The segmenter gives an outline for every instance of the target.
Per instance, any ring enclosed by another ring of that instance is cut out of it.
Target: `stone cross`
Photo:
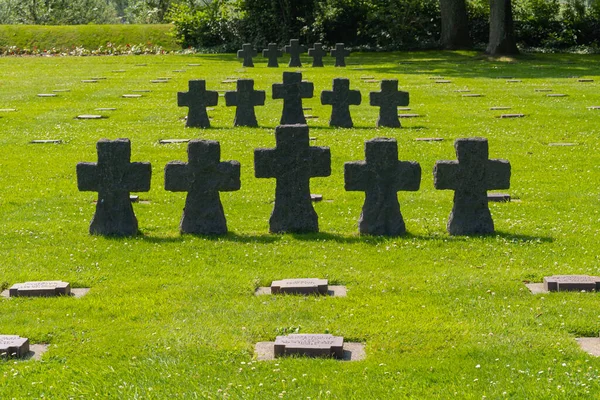
[[[178,107],[188,106],[189,110],[186,125],[188,127],[210,128],[210,123],[206,111],[206,107],[218,105],[218,92],[214,91],[206,91],[206,80],[189,80],[189,92],[178,92]]]
[[[272,85],[272,99],[283,99],[284,104],[280,124],[284,125],[297,124],[306,124],[306,120],[302,108],[302,98],[313,98],[314,86],[312,82],[302,81],[302,74],[299,72],[283,72],[283,83],[276,83]]]
[[[226,220],[220,198],[219,191],[236,191],[240,189],[240,164],[236,161],[228,161],[220,162],[220,142],[209,140],[191,140],[188,145],[188,163],[177,161],[169,162],[165,167],[165,190],[177,192],[187,192],[185,206],[179,228],[182,233],[210,235],[227,234]]]
[[[349,87],[350,83],[349,79],[343,78],[337,78],[333,80],[333,91],[321,91],[321,103],[324,105],[332,105],[332,112],[329,124],[330,126],[335,127],[351,128],[353,124],[351,117],[349,106],[352,105],[361,105],[361,94],[359,90],[350,90]]]
[[[365,199],[358,225],[360,234],[388,236],[395,236],[404,234],[406,230],[397,197],[397,191],[419,191],[421,176],[421,166],[416,162],[398,161],[398,149],[396,139],[376,138],[365,142],[365,161],[351,162],[344,163],[345,190],[350,191],[365,191]]]
[[[409,103],[409,92],[398,91],[398,80],[381,80],[381,91],[377,92],[370,92],[370,105],[380,107],[379,117],[377,121],[377,127],[388,127],[397,128],[401,126],[398,116],[398,106],[407,106]]]
[[[262,106],[265,102],[265,91],[260,91],[254,90],[254,80],[250,79],[239,79],[237,82],[237,91],[229,91],[225,93],[226,106],[237,106],[234,122],[234,126],[242,126],[257,127],[258,125],[254,109],[255,106]]]
[[[458,161],[437,161],[434,167],[434,185],[436,189],[447,189],[454,190],[454,202],[447,226],[448,232],[452,235],[487,234],[494,232],[494,224],[488,207],[487,190],[498,189],[508,189],[510,185],[511,167],[509,161],[500,159],[489,160],[488,140],[484,138],[466,138],[456,140],[454,145]]]
[[[76,166],[79,191],[98,191],[98,199],[95,213],[89,228],[90,234],[94,234],[110,236],[131,236],[138,234],[138,223],[134,213],[130,198],[130,192],[145,192],[150,190],[151,174],[151,164],[146,162],[130,163],[131,147],[130,139],[118,139],[113,141],[106,139],[101,139],[96,143],[98,158],[98,163],[81,162]]]
[[[276,144],[275,149],[255,149],[254,156],[255,177],[260,178],[276,178],[275,204],[270,219],[270,232],[274,233],[293,232],[301,233],[308,232],[318,232],[318,217],[312,205],[310,193],[310,177],[326,177],[331,175],[331,155],[328,147],[310,147],[309,142],[309,129],[307,125],[282,125],[277,127],[275,132]]]
[[[254,67],[253,61],[253,57],[257,56],[257,51],[253,48],[251,44],[243,44],[242,49],[237,51],[237,58],[243,58],[243,67]]]
[[[313,47],[308,50],[308,55],[313,58],[313,61],[312,66],[315,67],[324,67],[323,61],[323,57],[327,54],[325,50],[323,50],[322,45],[321,43],[315,43]]]
[[[262,53],[263,57],[267,57],[268,58],[268,62],[267,67],[275,67],[275,68],[279,66],[278,61],[278,57],[281,57],[283,53],[278,48],[277,44],[275,43],[269,43],[268,48],[263,50]]]
[[[344,47],[344,43],[337,43],[335,47],[335,48],[330,51],[330,55],[336,59],[335,63],[335,67],[344,67],[346,66],[345,57],[349,56],[351,52],[347,49]]]
[[[306,52],[306,48],[300,45],[298,39],[291,39],[289,45],[284,45],[284,51],[290,55],[290,60],[288,66],[291,67],[303,67],[300,59],[300,54]]]

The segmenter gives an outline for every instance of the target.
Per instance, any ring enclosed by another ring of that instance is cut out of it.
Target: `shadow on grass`
[[[477,77],[492,78],[567,78],[573,75],[597,75],[597,64],[600,59],[597,55],[557,54],[521,54],[514,57],[502,57],[496,58],[474,51],[444,51],[433,50],[425,51],[370,53],[354,53],[347,59],[348,69],[383,74],[402,74],[430,76],[435,75],[450,77],[472,78]],[[212,54],[201,56],[216,61],[232,61],[241,62],[237,59],[235,54]],[[311,60],[305,53],[301,58],[304,72],[312,72]],[[289,57],[285,54],[280,60],[280,70],[298,70],[298,68],[288,68],[287,64]],[[263,57],[256,57],[257,65],[268,62]],[[246,68],[249,73],[253,68]]]

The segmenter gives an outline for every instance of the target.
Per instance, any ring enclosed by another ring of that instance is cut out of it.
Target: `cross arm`
[[[350,90],[348,93],[348,104],[355,105],[360,105],[362,100],[361,92],[358,90]]]
[[[275,99],[281,99],[285,97],[285,89],[284,84],[279,83],[275,83],[273,84],[272,85],[272,98]]]
[[[220,183],[218,187],[219,191],[236,191],[240,189],[241,186],[240,177],[241,164],[237,161],[225,161],[218,164],[216,168],[220,178]]]
[[[274,166],[275,168],[275,154],[273,154],[275,150],[271,149],[262,148],[258,148],[254,150],[254,160],[255,178],[271,178],[275,177]]]
[[[151,170],[151,164],[147,162],[135,162],[130,164],[127,170],[124,175],[124,179],[123,180],[126,186],[126,190],[130,192],[146,192],[150,190],[151,178],[152,173]]]
[[[310,177],[327,177],[331,175],[331,155],[329,147],[316,147],[310,147],[310,156],[311,162],[309,163],[311,172]]]
[[[451,190],[455,188],[458,181],[457,173],[458,171],[458,164],[456,161],[446,160],[436,162],[433,173],[434,175],[434,187],[439,190],[447,189]]]
[[[398,91],[398,92],[395,97],[397,107],[398,106],[405,106],[409,105],[409,92],[402,91]]]
[[[329,105],[333,104],[334,95],[333,91],[325,91],[325,90],[321,92],[321,96],[320,101],[321,99],[321,104],[325,105]]]
[[[187,171],[187,164],[183,162],[179,161],[173,161],[166,164],[165,169],[164,181],[165,185],[165,190],[169,191],[178,192],[184,192],[189,190],[190,186],[189,179]]]
[[[398,163],[396,176],[395,179],[395,189],[403,191],[418,191],[420,187],[421,177],[421,168],[419,163],[411,161],[399,161]]]
[[[237,106],[238,104],[238,96],[236,91],[226,91],[224,95],[226,103],[226,106]]]
[[[205,101],[205,105],[208,106],[214,106],[218,105],[219,96],[217,91],[206,91]]]
[[[509,160],[497,159],[491,159],[493,160],[488,160],[485,173],[485,179],[487,183],[487,190],[498,189],[510,189],[511,166]]]
[[[314,90],[314,86],[313,82],[306,81],[302,81],[300,84],[300,96],[303,98],[312,98],[313,96]]]
[[[346,191],[364,191],[367,189],[370,179],[370,175],[368,170],[364,161],[358,161],[356,162],[348,162],[344,163],[344,187]]]
[[[80,191],[97,191],[98,189],[99,179],[97,171],[97,164],[88,162],[82,162],[77,164],[76,169],[78,189]]]
[[[178,92],[177,95],[177,102],[179,107],[182,107],[190,105],[189,104],[189,100],[188,102],[189,96],[189,92]]]
[[[252,101],[253,105],[257,105],[262,106],[265,104],[266,95],[265,91],[261,90],[259,91],[254,91],[252,94]]]

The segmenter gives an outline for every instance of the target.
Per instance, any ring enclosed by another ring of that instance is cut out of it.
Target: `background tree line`
[[[234,51],[247,42],[262,47],[271,41],[282,44],[296,37],[306,43],[321,42],[328,46],[341,41],[354,48],[380,50],[431,48],[486,48],[491,53],[513,53],[517,51],[516,45],[543,48],[566,48],[577,46],[600,47],[600,0],[334,0],[0,0],[0,24],[173,23],[176,36],[184,47],[195,47],[210,51]]]

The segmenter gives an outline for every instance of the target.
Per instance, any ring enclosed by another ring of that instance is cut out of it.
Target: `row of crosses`
[[[283,108],[280,125],[301,124],[307,124],[302,105],[302,99],[314,97],[314,86],[312,82],[302,81],[302,74],[298,72],[283,72],[283,83],[276,83],[272,85],[272,99],[283,99]],[[350,90],[350,80],[345,78],[335,78],[333,82],[333,90],[322,90],[320,100],[323,105],[332,105],[332,110],[329,125],[333,127],[351,128],[353,125],[349,105],[360,105],[362,98],[359,90]],[[234,126],[242,126],[257,127],[258,123],[256,117],[254,107],[264,105],[266,96],[265,91],[254,90],[254,81],[250,79],[239,79],[237,83],[237,90],[224,92],[226,106],[236,106]],[[178,92],[178,106],[189,107],[186,127],[210,128],[210,122],[205,108],[218,105],[218,92],[206,90],[206,80],[189,80],[189,92]],[[370,105],[379,107],[379,116],[375,126],[397,128],[401,127],[397,110],[399,106],[408,106],[410,93],[398,90],[398,80],[381,80],[381,91],[370,92]]]
[[[283,56],[283,51],[290,55],[289,67],[303,67],[299,56],[307,51],[305,46],[301,46],[298,39],[291,39],[289,45],[285,45],[282,52],[276,43],[269,43],[267,49],[262,50],[262,55],[268,59],[267,67],[279,67],[278,58]],[[257,56],[257,51],[253,48],[251,44],[243,44],[242,49],[237,51],[237,57],[243,60],[242,65],[245,67],[254,67],[253,58]],[[346,49],[343,43],[337,43],[334,48],[330,50],[330,55],[335,58],[335,67],[346,67],[345,58],[350,55],[350,50]],[[323,47],[322,43],[315,43],[312,48],[308,49],[308,55],[313,58],[312,67],[324,67],[323,61],[323,57],[327,55],[327,51]]]
[[[318,217],[312,205],[309,180],[314,177],[326,177],[331,175],[331,156],[329,147],[310,146],[308,125],[280,125],[275,130],[276,148],[259,148],[254,150],[254,168],[256,178],[276,178],[275,202],[269,223],[271,233],[299,233],[318,232]],[[399,161],[396,139],[376,138],[365,142],[365,160],[344,163],[345,190],[350,191],[365,191],[365,200],[358,224],[360,234],[392,236],[401,235],[406,231],[397,197],[397,191],[416,191],[420,189],[421,167],[417,162]],[[187,193],[180,229],[182,233],[210,235],[227,233],[227,225],[219,193],[223,191],[236,191],[240,189],[240,163],[236,161],[220,161],[220,143],[212,140],[191,140],[187,146],[188,162],[174,161],[165,166],[165,190]],[[488,160],[488,141],[483,138],[456,139],[455,146],[458,161],[437,161],[434,168],[434,185],[436,189],[454,189],[454,203],[447,227],[448,232],[452,235],[486,234],[495,232],[487,201],[487,190],[509,188],[511,167],[507,160]],[[97,142],[98,163],[77,163],[78,190],[98,192],[96,211],[90,226],[90,234],[125,236],[138,234],[138,225],[130,199],[130,192],[150,191],[151,164],[143,162],[130,163],[131,145],[129,139],[103,140]]]

